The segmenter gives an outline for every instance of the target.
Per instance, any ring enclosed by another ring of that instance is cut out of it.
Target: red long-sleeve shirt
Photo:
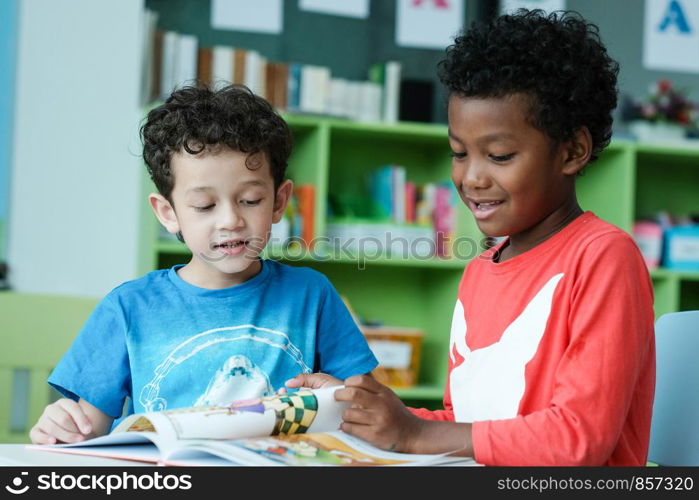
[[[645,465],[647,456],[655,378],[655,352],[652,284],[639,250],[629,235],[587,211],[558,233],[531,250],[502,263],[492,262],[493,248],[469,263],[462,277],[452,323],[449,362],[449,373],[443,411],[413,410],[416,415],[427,419],[471,422],[475,460],[486,465]]]

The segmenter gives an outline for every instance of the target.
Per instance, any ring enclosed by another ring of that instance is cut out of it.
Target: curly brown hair
[[[571,139],[582,126],[587,126],[592,137],[593,147],[590,161],[594,161],[610,141],[612,132],[612,113],[617,103],[617,87],[618,63],[610,58],[600,38],[597,26],[584,20],[577,12],[559,11],[547,15],[544,11],[521,9],[511,15],[503,15],[486,24],[475,24],[447,49],[445,59],[439,63],[439,77],[450,93],[465,97],[501,97],[519,92],[529,97],[531,102],[530,117],[532,125],[549,135],[555,142],[564,142]]]
[[[283,181],[292,149],[292,135],[287,124],[265,99],[252,93],[248,88],[242,85],[230,85],[218,90],[205,86],[187,86],[174,91],[165,102],[151,110],[140,130],[143,147],[143,155],[149,174],[160,194],[170,201],[174,182],[171,166],[172,154],[184,150],[191,154],[199,154],[212,147],[224,145],[234,150],[249,154],[248,158],[262,151],[269,162],[274,183],[275,191]],[[250,169],[258,168],[262,163],[251,161],[245,164]]]

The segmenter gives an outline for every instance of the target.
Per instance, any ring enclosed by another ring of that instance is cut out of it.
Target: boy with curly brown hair
[[[158,191],[148,197],[156,216],[170,233],[177,234],[193,254],[187,264],[156,271],[117,287],[100,302],[71,347],[47,381],[66,397],[48,406],[29,434],[34,443],[77,442],[109,432],[128,400],[127,414],[203,405],[228,405],[233,401],[270,395],[282,387],[285,380],[300,373],[327,372],[341,378],[370,372],[378,363],[336,291],[325,276],[309,268],[292,267],[259,257],[269,238],[272,224],[281,219],[292,192],[292,182],[284,177],[293,144],[288,126],[266,101],[242,86],[230,86],[216,91],[203,87],[186,87],[175,91],[166,102],[150,111],[141,131],[147,168]]]

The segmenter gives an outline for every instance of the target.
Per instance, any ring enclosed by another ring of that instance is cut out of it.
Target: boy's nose
[[[226,208],[221,211],[220,215],[217,220],[217,229],[222,230],[235,230],[240,228],[244,226],[244,218],[238,212],[235,208]]]
[[[488,187],[488,178],[486,168],[477,161],[471,161],[465,165],[464,165],[460,176],[460,180],[463,186],[470,189],[482,189]]]

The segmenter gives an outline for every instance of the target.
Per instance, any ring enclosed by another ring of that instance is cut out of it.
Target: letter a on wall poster
[[[464,20],[464,0],[396,0],[396,44],[400,46],[443,50],[453,43],[454,37],[462,28]]]
[[[699,72],[699,0],[646,0],[645,9],[643,56],[643,65],[649,69],[682,71],[695,73]]]

